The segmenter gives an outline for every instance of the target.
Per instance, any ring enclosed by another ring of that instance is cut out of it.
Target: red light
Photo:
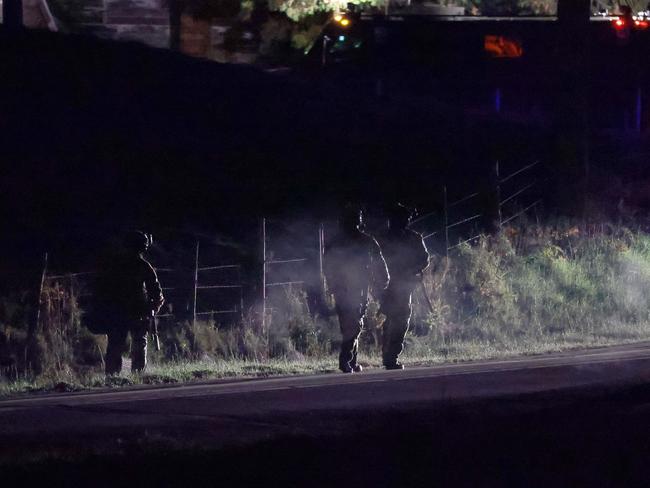
[[[616,18],[615,25],[618,28],[624,27],[625,23],[622,19],[618,18],[617,20]]]
[[[648,21],[643,20],[641,21],[636,21],[636,25],[638,29],[645,29],[649,27],[649,25]]]

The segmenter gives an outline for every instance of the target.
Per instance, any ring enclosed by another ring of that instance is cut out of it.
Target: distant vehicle
[[[628,32],[632,30],[646,30],[650,25],[650,11],[646,10],[637,12],[635,16],[629,7],[623,6],[621,9],[621,14],[616,16],[612,19],[612,24],[617,32]]]
[[[634,32],[647,30],[650,24],[649,21],[649,16],[650,12],[646,11],[639,11],[636,15],[632,13],[632,9],[628,5],[624,5],[619,8],[621,13],[612,19],[612,25],[615,31],[617,40],[619,46],[625,46],[629,43]]]

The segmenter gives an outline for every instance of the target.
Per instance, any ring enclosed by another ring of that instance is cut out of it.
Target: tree
[[[347,4],[347,0],[268,0],[269,10],[283,12],[292,20],[298,21],[307,16],[324,11],[335,11],[345,7]]]

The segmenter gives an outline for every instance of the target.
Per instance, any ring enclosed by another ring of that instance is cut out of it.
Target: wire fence
[[[442,244],[439,249],[446,254],[464,244],[473,242],[486,232],[495,231],[523,216],[542,203],[542,183],[546,180],[540,175],[540,161],[533,161],[502,176],[502,164],[495,162],[489,184],[476,191],[450,199],[446,185],[442,189],[442,209],[425,213],[411,221],[411,228],[421,233],[428,249],[433,249],[432,240]],[[245,287],[257,288],[255,281],[244,284],[244,270],[241,262],[218,263],[219,254],[205,252],[206,245],[196,240],[192,266],[156,266],[167,302],[157,318],[174,321],[189,320],[195,325],[199,318],[207,317],[219,323],[243,321],[245,309]],[[289,290],[295,287],[323,296],[327,285],[323,271],[325,258],[326,226],[321,223],[293,235],[284,222],[263,218],[261,222],[261,246],[259,282],[260,295],[253,302],[261,303],[259,310],[259,323],[263,331],[268,331],[269,321],[274,312],[273,290]],[[45,289],[56,286],[60,293],[47,295],[50,304],[59,294],[62,300],[74,297],[82,308],[91,298],[92,289],[91,282],[97,273],[91,271],[71,273],[50,273],[45,258],[39,295],[42,303]]]
[[[160,313],[156,314],[156,319],[167,320],[191,320],[192,324],[196,324],[197,318],[202,317],[231,316],[231,318],[220,322],[234,322],[242,319],[244,312],[244,301],[241,264],[201,265],[200,245],[198,240],[195,247],[195,258],[191,272],[193,280],[186,279],[191,268],[179,267],[154,266],[160,281],[166,303]],[[44,295],[51,303],[54,298],[62,303],[58,306],[62,308],[64,302],[76,301],[75,305],[85,309],[91,304],[93,293],[93,283],[100,273],[96,271],[65,273],[48,273],[47,260],[43,270],[39,294],[42,304]],[[45,293],[52,289],[57,290],[58,294]],[[36,320],[36,325],[43,322],[39,315]]]
[[[213,318],[217,315],[236,315],[243,319],[244,307],[243,288],[240,264],[232,264],[200,266],[200,242],[197,240],[196,247],[193,285],[192,322],[194,326],[198,316],[208,316]],[[230,301],[232,305],[225,309],[213,304],[224,303],[215,299],[214,294],[231,294],[235,291],[235,297],[231,297]],[[202,295],[213,295],[211,301],[212,307],[208,310],[200,309],[199,304]],[[237,302],[233,298],[238,298]]]
[[[312,228],[312,234],[316,234],[313,239],[308,236],[301,235],[300,240],[306,241],[298,245],[284,245],[287,237],[273,238],[278,235],[272,231],[272,227],[277,227],[280,231],[284,225],[280,222],[263,218],[261,231],[262,249],[262,296],[261,325],[263,330],[267,330],[269,315],[273,313],[273,308],[269,306],[270,290],[280,287],[284,288],[296,286],[302,287],[315,284],[313,278],[316,273],[318,277],[318,285],[321,291],[325,288],[325,280],[323,270],[324,249],[325,235],[324,224],[318,223],[315,233]],[[304,249],[317,249],[317,257],[291,257],[282,253],[295,252],[296,247]]]
[[[521,217],[542,203],[541,184],[547,180],[540,175],[541,162],[536,160],[502,177],[501,173],[502,169],[499,160],[494,164],[489,184],[480,190],[469,193],[450,201],[446,184],[442,189],[442,209],[427,212],[411,221],[411,228],[421,233],[426,243],[435,240],[444,242],[444,252],[446,253],[467,243],[473,242],[486,232],[493,232]]]

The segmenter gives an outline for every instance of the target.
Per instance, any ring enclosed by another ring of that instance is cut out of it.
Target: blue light
[[[340,35],[338,38],[339,41],[341,42],[345,41],[345,37],[344,35]]]

